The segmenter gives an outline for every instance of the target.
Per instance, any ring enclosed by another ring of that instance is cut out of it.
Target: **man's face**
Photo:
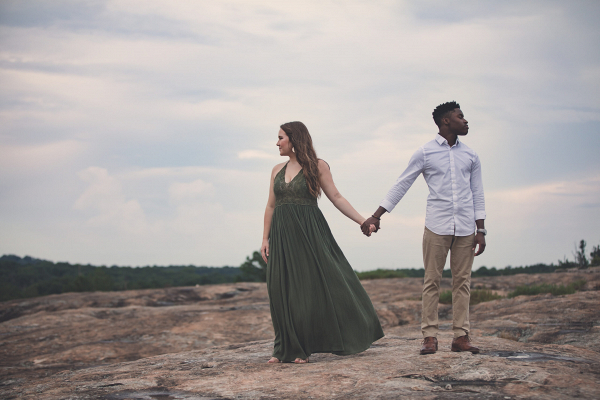
[[[464,117],[463,112],[458,108],[457,108],[447,115],[446,119],[448,120],[448,124],[451,132],[457,135],[462,136],[467,135],[469,127],[468,126],[468,121]]]

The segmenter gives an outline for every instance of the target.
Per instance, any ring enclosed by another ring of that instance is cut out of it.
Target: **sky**
[[[0,8],[0,253],[96,265],[240,265],[262,242],[263,219],[272,167],[283,160],[275,145],[280,124],[298,119],[308,125],[318,156],[328,162],[338,189],[364,217],[373,213],[414,152],[438,133],[430,113],[440,103],[457,100],[471,129],[464,140],[481,158],[486,202],[487,249],[475,259],[474,268],[518,266],[573,258],[574,244],[584,238],[590,248],[600,244],[600,3],[596,1],[303,1],[291,2],[248,0],[190,1],[103,1],[1,1]],[[383,216],[380,231],[367,239],[356,224],[342,215],[324,196],[319,203],[335,237],[354,269],[422,268],[421,246],[428,189],[421,176],[392,213]]]

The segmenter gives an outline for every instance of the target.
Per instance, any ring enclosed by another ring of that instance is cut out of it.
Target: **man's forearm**
[[[423,149],[419,148],[412,156],[407,167],[399,177],[387,193],[383,200],[380,204],[384,205],[381,215],[385,212],[391,212],[401,200],[417,178],[424,171],[424,156]]]
[[[476,225],[477,229],[485,229],[484,222],[486,220],[482,219],[478,219],[477,221],[476,219]]]
[[[387,211],[384,207],[380,206],[378,208],[373,215],[373,216],[377,218],[381,218],[382,215]]]

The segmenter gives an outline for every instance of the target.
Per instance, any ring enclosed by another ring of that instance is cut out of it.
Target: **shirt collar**
[[[439,145],[448,144],[447,140],[438,133],[435,140],[437,141]],[[458,146],[460,142],[459,138],[458,136],[455,145],[456,146]]]

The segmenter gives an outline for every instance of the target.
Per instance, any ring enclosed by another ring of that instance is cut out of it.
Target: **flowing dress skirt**
[[[275,335],[273,356],[284,362],[290,362],[298,358],[305,359],[313,353],[325,352],[340,355],[354,354],[366,350],[372,343],[384,335],[371,301],[352,268],[337,244],[320,209],[314,206],[295,204],[282,204],[275,208],[271,225],[267,271],[267,281],[271,312]]]

